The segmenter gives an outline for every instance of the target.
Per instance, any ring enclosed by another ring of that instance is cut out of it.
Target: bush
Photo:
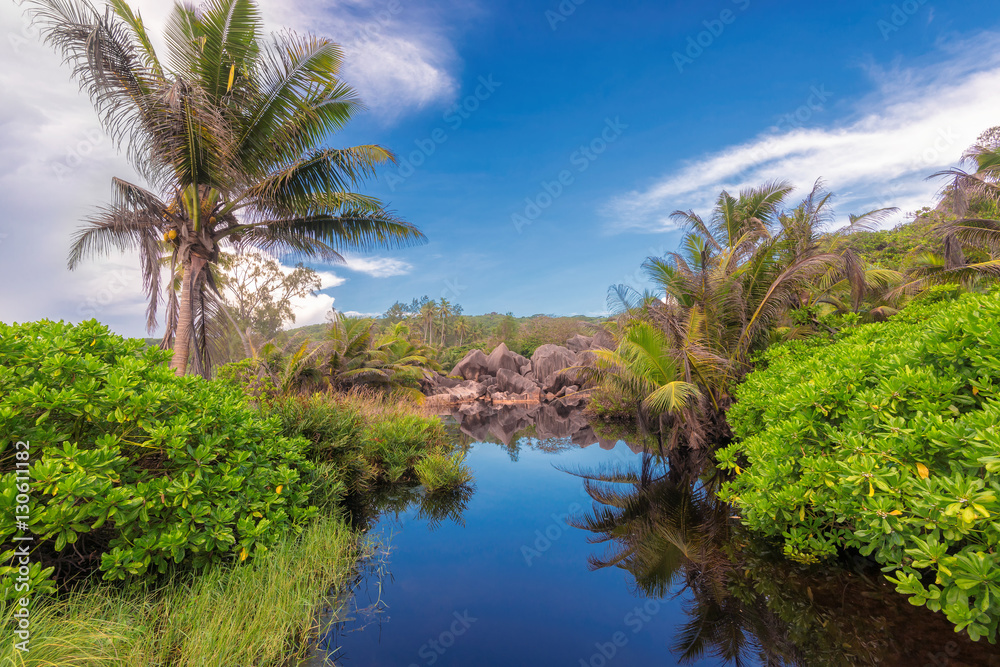
[[[317,510],[307,505],[308,491],[300,482],[313,468],[306,458],[306,440],[281,436],[278,421],[262,419],[247,406],[245,396],[230,385],[194,377],[178,378],[166,365],[169,353],[112,334],[94,320],[75,326],[47,321],[18,325],[0,324],[0,471],[4,487],[0,497],[0,541],[9,544],[16,532],[18,440],[29,443],[31,504],[28,525],[37,540],[33,560],[64,568],[99,565],[106,579],[122,579],[181,563],[202,567],[236,553],[241,561],[267,550],[287,533],[296,533]],[[0,567],[3,599],[14,597],[9,567]],[[35,569],[32,587],[43,586],[53,570]],[[86,562],[69,561],[67,547],[74,544],[73,556]],[[10,550],[0,558],[9,562]]]
[[[267,402],[261,409],[278,418],[286,435],[303,435],[310,444],[306,455],[321,468],[320,482],[315,489],[318,502],[329,503],[336,494],[364,492],[376,481],[396,482],[414,478],[414,465],[430,452],[441,448],[445,442],[445,431],[440,419],[421,415],[409,404],[372,392],[355,391],[347,393],[326,393],[309,396],[279,396]]]
[[[721,496],[742,508],[744,522],[755,530],[783,538],[786,555],[805,561],[823,559],[846,547],[874,557],[912,603],[943,611],[959,630],[995,641],[1000,613],[1000,468],[1000,403],[997,396],[1000,365],[1000,295],[967,295],[954,302],[915,304],[888,323],[856,327],[833,344],[819,339],[774,348],[764,355],[769,368],[751,374],[737,392],[738,403],[728,415],[739,442],[717,453],[720,465],[738,473],[724,488]]]
[[[419,480],[431,493],[446,489],[453,489],[469,482],[472,478],[471,470],[464,463],[465,453],[460,451],[450,455],[440,452],[431,453],[416,465],[416,473]]]

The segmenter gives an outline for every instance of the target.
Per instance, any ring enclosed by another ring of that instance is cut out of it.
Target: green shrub
[[[313,469],[305,457],[306,441],[282,436],[277,421],[262,419],[246,405],[246,398],[230,385],[194,377],[179,378],[165,365],[170,354],[112,334],[94,320],[75,326],[47,321],[18,325],[0,325],[0,541],[9,544],[16,533],[16,441],[29,442],[31,512],[28,524],[36,539],[35,559],[58,563],[70,544],[90,558],[98,556],[105,579],[119,579],[152,571],[166,572],[170,564],[183,563],[201,567],[236,553],[241,560],[267,550],[287,532],[297,533],[316,510],[307,504],[308,491],[299,481]],[[4,599],[13,597],[9,567],[0,567]],[[41,585],[48,573],[38,572],[34,583]],[[9,550],[0,559],[9,561]]]
[[[415,464],[429,453],[441,448],[445,441],[445,431],[440,419],[419,414],[416,408],[403,401],[372,392],[355,391],[347,393],[322,393],[309,396],[278,396],[266,402],[262,410],[278,418],[286,435],[302,435],[310,444],[306,455],[323,469],[314,488],[316,502],[327,503],[335,494],[358,493],[369,489],[372,483],[380,481],[397,482],[413,478]]]
[[[465,453],[461,451],[449,455],[442,452],[434,452],[422,459],[416,466],[416,473],[419,480],[429,491],[434,492],[446,489],[453,489],[469,482],[472,478],[471,470],[465,464]]]
[[[740,506],[744,522],[755,530],[784,538],[786,555],[805,561],[821,559],[848,547],[874,557],[913,603],[944,611],[957,628],[995,641],[1000,613],[1000,453],[1000,295],[967,295],[956,301],[913,305],[888,323],[861,326],[844,332],[835,344],[820,339],[776,347],[764,355],[768,368],[751,374],[738,391],[738,403],[728,414],[738,442],[716,454],[721,465],[738,473],[723,489],[722,497]]]

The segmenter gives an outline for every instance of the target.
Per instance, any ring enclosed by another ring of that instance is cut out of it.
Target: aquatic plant
[[[433,452],[420,461],[415,468],[418,479],[430,492],[434,492],[459,487],[471,481],[472,477],[471,471],[465,463],[465,452],[460,451],[450,454],[439,452]]]
[[[0,605],[0,663],[7,665],[50,665],[90,667],[165,665],[200,667],[207,665],[253,665],[279,667],[304,659],[322,631],[316,616],[322,604],[337,606],[332,597],[348,583],[362,549],[356,534],[339,520],[324,518],[313,521],[299,538],[283,541],[252,563],[216,564],[196,575],[176,573],[166,584],[123,588],[109,584],[82,587],[60,598],[34,597],[30,609],[31,629],[30,652],[26,653],[14,649],[14,605]]]

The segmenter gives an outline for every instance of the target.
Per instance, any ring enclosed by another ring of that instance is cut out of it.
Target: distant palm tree
[[[409,387],[415,389],[419,380],[432,371],[441,369],[427,347],[413,345],[408,339],[410,330],[404,323],[398,323],[389,331],[381,335],[376,334],[377,321],[367,318],[354,318],[339,316],[333,320],[328,331],[326,344],[320,348],[327,356],[327,362],[320,368],[333,388],[342,390],[357,386],[367,386],[385,389]]]
[[[437,306],[435,301],[431,300],[422,306],[419,313],[424,329],[424,340],[429,345],[433,345],[433,340],[434,326],[438,312]]]
[[[464,317],[460,317],[456,322],[455,332],[459,339],[459,346],[462,346],[466,337],[471,333],[472,329],[469,324],[468,320]]]
[[[453,315],[453,310],[452,305],[446,298],[442,297],[438,309],[438,315],[441,320],[441,335],[440,340],[442,348],[446,346],[446,335],[449,318]]]
[[[791,188],[787,183],[776,182],[745,190],[735,197],[724,191],[719,197],[708,222],[693,212],[676,211],[672,217],[688,228],[679,251],[647,259],[642,268],[660,292],[641,295],[625,286],[613,286],[609,293],[609,305],[634,315],[641,311],[666,331],[684,332],[696,325],[702,345],[717,355],[732,360],[735,370],[746,370],[752,350],[766,341],[769,325],[789,307],[800,305],[801,292],[838,262],[838,257],[820,248],[811,227],[816,225],[828,197],[815,190],[800,207],[798,217],[782,216],[780,207]]]
[[[263,21],[253,0],[211,0],[199,8],[176,4],[166,27],[167,58],[160,60],[140,16],[122,0],[110,0],[107,8],[97,8],[88,0],[27,0],[29,12],[46,41],[60,51],[91,98],[104,126],[149,185],[149,189],[114,178],[114,200],[79,231],[72,244],[68,262],[72,269],[85,259],[112,251],[138,252],[148,301],[147,324],[153,329],[160,297],[161,256],[169,256],[169,285],[180,282],[179,300],[174,289],[167,289],[167,328],[162,345],[174,348],[173,369],[184,375],[193,348],[196,371],[208,373],[207,330],[214,288],[210,268],[224,245],[338,261],[342,251],[421,243],[425,238],[415,227],[391,214],[378,199],[353,191],[379,165],[395,160],[389,150],[373,145],[326,149],[322,144],[331,132],[342,129],[361,107],[353,90],[339,79],[341,48],[323,38],[285,32],[264,39]]]

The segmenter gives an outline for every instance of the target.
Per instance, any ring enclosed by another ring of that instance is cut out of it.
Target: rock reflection
[[[509,450],[523,445],[550,450],[573,446],[586,447],[596,444],[606,450],[613,449],[621,440],[616,437],[602,436],[595,431],[582,409],[559,402],[494,405],[477,401],[454,407],[450,413],[440,415],[446,422],[454,425],[461,434],[460,441],[464,444],[479,442],[490,442],[502,445]],[[643,451],[642,445],[628,443],[631,450],[636,453]]]
[[[574,526],[594,533],[589,541],[606,545],[605,553],[589,557],[592,569],[618,567],[629,572],[637,595],[657,599],[689,590],[691,594],[685,610],[687,621],[676,629],[670,649],[681,665],[692,663],[708,655],[737,666],[750,664],[819,666],[834,665],[1000,665],[995,646],[970,641],[965,633],[956,633],[944,616],[910,604],[883,580],[877,567],[858,556],[833,564],[806,566],[783,560],[780,551],[748,534],[712,492],[713,480],[704,476],[695,484],[680,483],[657,457],[644,454],[638,467],[611,467],[583,474],[586,491],[596,503],[591,514],[573,520]]]

